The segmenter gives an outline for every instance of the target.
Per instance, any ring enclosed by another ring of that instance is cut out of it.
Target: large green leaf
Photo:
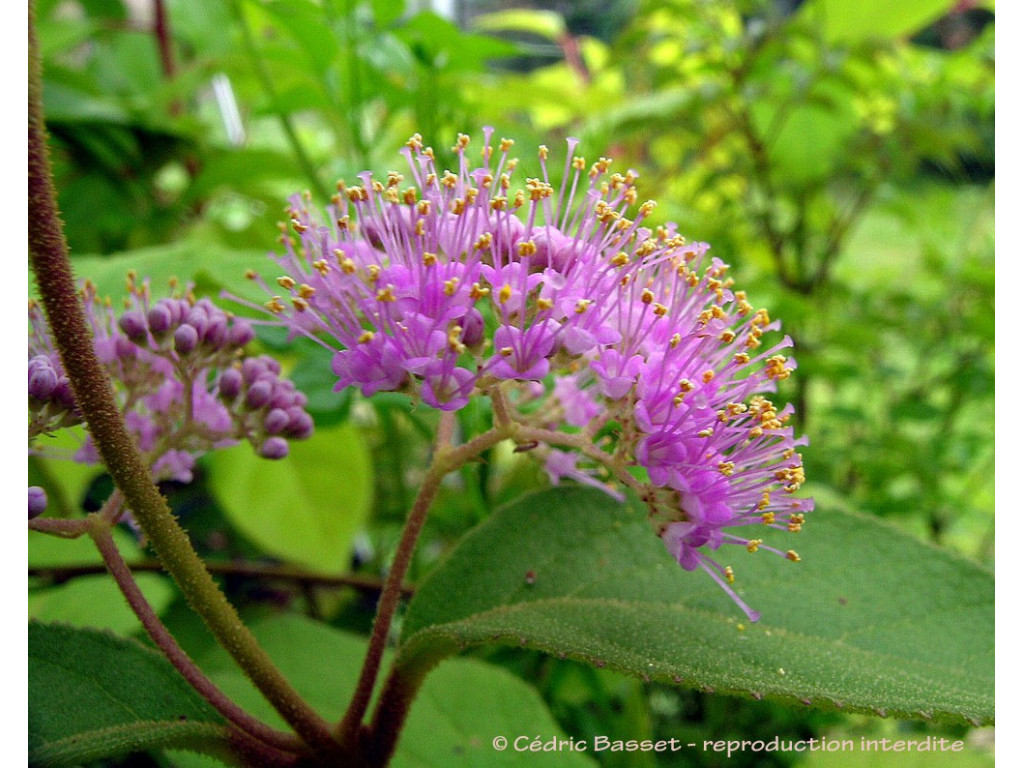
[[[545,738],[564,736],[537,693],[526,683],[504,670],[473,660],[450,660],[427,679],[413,705],[391,764],[392,768],[458,768],[524,765],[524,756],[510,747],[504,752],[493,749],[492,741],[500,736],[545,734]],[[295,615],[284,615],[253,622],[250,627],[259,641],[304,698],[329,719],[339,719],[355,686],[366,647],[365,640]],[[197,658],[214,682],[234,700],[260,718],[281,725],[279,717],[219,647]],[[529,765],[580,768],[594,764],[583,755],[571,752],[530,753]],[[176,762],[183,768],[204,764],[187,756],[174,755]]]
[[[29,764],[41,766],[72,766],[104,757],[164,746],[212,745],[222,741],[224,723],[218,714],[186,684],[163,656],[137,642],[119,638],[111,634],[32,622],[29,626],[28,676],[29,680]]]
[[[340,573],[347,569],[354,538],[365,522],[371,508],[373,487],[371,458],[358,430],[349,423],[318,429],[310,439],[292,443],[289,456],[276,463],[257,457],[248,444],[219,451],[210,457],[211,487],[233,525],[248,538],[272,555],[322,571]]]
[[[739,546],[720,552],[724,564],[734,564],[742,597],[762,613],[761,623],[749,624],[728,597],[706,575],[682,571],[653,534],[643,514],[590,489],[561,489],[532,495],[502,509],[464,539],[444,564],[418,589],[405,621],[401,663],[415,665],[471,644],[497,642],[517,644],[618,669],[637,676],[736,693],[870,713],[988,723],[994,719],[994,587],[992,575],[976,565],[919,542],[875,519],[823,509],[811,516],[798,544],[803,561],[795,565],[767,554],[749,555]]]
[[[890,0],[861,0],[854,2],[847,0],[815,0],[804,5],[803,12],[822,21],[826,36],[831,41],[847,41],[854,42],[870,37],[881,38],[900,37],[914,33],[952,9],[955,3],[950,0],[901,0],[895,3]]]

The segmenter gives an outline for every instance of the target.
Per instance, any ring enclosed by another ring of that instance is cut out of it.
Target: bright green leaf
[[[28,596],[28,618],[43,621],[61,621],[76,627],[106,629],[122,635],[140,631],[141,625],[112,578],[106,572],[94,575],[80,576],[62,584],[30,588]],[[30,568],[58,569],[67,566],[101,564],[102,560],[93,542],[86,536],[68,540],[30,531],[28,535],[28,564]],[[137,584],[157,614],[161,614],[174,599],[175,591],[169,580],[160,574],[145,573],[136,575]],[[142,551],[127,532],[115,528],[114,537],[121,554],[129,561],[140,558]]]
[[[28,617],[44,621],[61,621],[75,627],[105,629],[121,634],[125,634],[141,630],[141,625],[112,578],[104,573],[95,575],[81,576],[63,584],[30,591],[28,597]],[[160,613],[174,600],[175,590],[166,578],[158,574],[145,573],[136,575],[135,581],[155,612]]]
[[[233,525],[248,538],[271,555],[318,570],[331,573],[342,572],[347,568],[355,535],[364,525],[372,503],[373,476],[370,455],[357,429],[348,423],[317,430],[311,439],[291,443],[289,456],[279,461],[270,461],[256,457],[250,445],[242,445],[216,452],[210,457],[211,487]]]
[[[750,624],[710,577],[681,570],[652,532],[643,514],[589,489],[560,489],[535,494],[504,508],[465,538],[449,559],[418,589],[405,621],[402,653],[407,662],[473,644],[500,642],[532,647],[647,678],[736,693],[902,716],[989,722],[993,720],[994,626],[993,575],[973,564],[921,543],[876,520],[825,509],[814,512],[796,543],[803,560],[798,566],[763,552],[753,557],[739,547],[724,547],[719,556],[737,570],[737,587],[746,601],[763,613],[761,623]]]
[[[29,764],[41,766],[72,766],[105,757],[164,746],[212,745],[222,740],[221,717],[183,680],[163,656],[135,641],[123,639],[107,633],[33,622],[29,626],[28,678],[29,682]]]
[[[505,31],[526,32],[558,42],[566,35],[566,28],[565,21],[561,14],[553,11],[526,9],[511,9],[480,15],[474,18],[473,23],[476,28],[482,31]]]
[[[857,3],[846,0],[814,0],[804,5],[803,12],[822,22],[826,36],[831,41],[855,42],[868,38],[889,38],[906,36],[918,31],[950,10],[954,4],[948,0],[901,0],[895,3],[890,0],[861,0]]]

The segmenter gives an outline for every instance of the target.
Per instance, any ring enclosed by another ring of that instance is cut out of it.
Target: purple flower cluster
[[[459,170],[440,171],[433,152],[415,135],[404,148],[409,180],[393,171],[383,181],[363,173],[359,186],[340,188],[324,219],[300,197],[292,199],[281,240],[286,253],[274,257],[282,271],[274,288],[253,272],[251,276],[272,296],[264,307],[294,332],[309,336],[332,348],[339,388],[357,385],[365,396],[381,391],[406,391],[432,407],[447,411],[463,408],[474,393],[518,392],[520,399],[535,399],[537,387],[548,393],[543,418],[520,411],[513,416],[521,423],[554,430],[577,429],[584,442],[613,422],[618,436],[613,449],[586,458],[621,479],[629,466],[645,468],[648,479],[634,485],[647,505],[657,533],[684,569],[705,569],[755,621],[757,617],[732,589],[733,573],[706,554],[726,544],[769,550],[795,561],[798,557],[728,531],[751,525],[797,532],[814,502],[794,496],[804,477],[787,407],[778,409],[766,397],[796,366],[782,351],[792,345],[787,336],[770,347],[761,338],[779,328],[764,309],[754,310],[743,291],[734,291],[727,265],[707,255],[708,245],[683,239],[672,225],[644,227],[655,203],[637,204],[634,172],[612,173],[607,158],[587,167],[571,140],[560,186],[550,182],[546,147],[540,150],[540,176],[514,188],[511,140],[492,145],[492,131],[486,130],[481,165],[471,162],[465,135],[453,147]],[[592,469],[579,469],[575,456],[549,448],[542,450],[550,477],[596,484]]]
[[[111,375],[126,424],[149,462],[155,480],[191,481],[196,458],[209,450],[247,440],[266,458],[278,459],[287,456],[289,439],[304,439],[313,432],[313,420],[304,409],[306,398],[289,380],[280,378],[280,365],[270,357],[246,357],[245,348],[255,337],[251,325],[224,312],[207,299],[197,299],[190,293],[153,300],[147,281],[140,283],[130,274],[125,309],[119,316],[109,302],[100,300],[93,285],[86,283],[81,293],[93,334],[96,353]],[[30,448],[37,437],[83,421],[39,305],[29,301],[29,436]],[[92,438],[87,436],[74,458],[83,463],[100,463]],[[30,493],[30,510],[44,503]]]

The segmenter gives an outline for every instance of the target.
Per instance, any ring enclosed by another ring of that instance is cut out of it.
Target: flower
[[[777,408],[767,397],[796,367],[783,351],[792,345],[788,336],[765,349],[764,337],[780,328],[763,309],[755,310],[705,243],[687,241],[671,223],[651,229],[643,225],[656,206],[650,201],[637,205],[636,173],[612,173],[608,158],[590,165],[572,154],[578,142],[571,140],[560,186],[550,182],[547,148],[540,148],[540,175],[517,187],[511,181],[517,164],[506,138],[492,145],[493,131],[485,128],[481,166],[470,160],[468,137],[461,135],[453,148],[458,171],[442,171],[418,134],[403,149],[408,176],[392,171],[383,181],[363,173],[357,186],[340,188],[324,216],[311,209],[309,196],[292,197],[281,238],[285,253],[273,256],[281,272],[274,288],[255,272],[249,274],[271,296],[263,308],[294,334],[309,335],[332,350],[338,389],[357,385],[366,396],[382,391],[405,391],[430,407],[446,411],[462,409],[474,394],[510,393],[519,405],[534,402],[538,385],[547,393],[547,407],[517,409],[511,416],[522,426],[540,429],[549,443],[577,449],[581,457],[554,448],[540,452],[553,483],[567,478],[602,487],[594,475],[598,468],[634,488],[646,504],[656,533],[683,569],[707,571],[754,621],[758,617],[733,588],[734,572],[708,554],[729,543],[800,559],[736,532],[751,525],[797,533],[814,502],[794,496],[804,478],[789,407]],[[647,476],[636,481],[629,467]]]
[[[255,336],[251,325],[224,312],[207,299],[197,299],[188,291],[183,295],[152,300],[147,280],[140,283],[130,274],[124,312],[118,315],[108,301],[100,300],[92,283],[84,284],[81,295],[92,330],[97,355],[114,382],[117,398],[127,426],[147,460],[155,480],[191,481],[196,458],[210,450],[248,439],[263,457],[278,459],[288,454],[288,439],[304,439],[312,433],[314,423],[304,409],[306,398],[290,381],[280,378],[280,365],[271,358],[246,356],[245,348]],[[37,437],[83,421],[39,304],[29,301],[30,332],[28,377],[30,449]],[[84,463],[99,463],[100,458],[90,435],[86,437],[73,458]]]

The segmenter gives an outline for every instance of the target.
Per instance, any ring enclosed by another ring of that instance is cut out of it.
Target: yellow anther
[[[629,257],[627,253],[623,251],[619,251],[615,256],[610,259],[610,262],[613,266],[620,267],[624,266],[629,263]]]
[[[394,286],[389,284],[384,289],[379,289],[376,295],[376,300],[385,303],[395,302],[396,298],[393,293]]]
[[[650,305],[654,300],[655,296],[653,292],[648,289],[644,289],[640,296],[642,303]]]
[[[679,388],[682,392],[687,393],[693,390],[696,386],[688,379],[684,378],[679,381]]]
[[[499,350],[499,354],[504,357],[508,357],[515,353],[513,347],[504,347]]]
[[[763,545],[763,540],[759,539],[752,539],[747,542],[746,547],[747,551],[751,553],[755,553],[759,548],[762,543]]]
[[[527,240],[519,243],[517,246],[518,255],[522,257],[533,256],[537,251],[537,247],[535,242],[531,240]]]
[[[438,258],[436,254],[431,252],[423,252],[423,262],[424,266],[432,266],[438,263]]]
[[[368,330],[362,332],[358,338],[358,343],[364,344],[372,341],[375,337],[375,333]]]
[[[592,303],[592,301],[587,299],[581,299],[577,301],[575,309],[575,314],[583,314],[589,307]]]
[[[428,216],[432,209],[432,205],[430,201],[426,200],[422,200],[417,203],[417,213],[423,216]]]
[[[750,359],[750,355],[744,352],[734,354],[733,358],[736,363],[742,365],[749,363]]]
[[[767,512],[762,514],[762,520],[763,524],[768,525],[774,524],[775,520],[775,516],[774,512]]]
[[[542,160],[546,160],[548,158],[549,150],[546,145],[540,145],[538,149],[539,158]]]
[[[705,384],[708,383],[713,379],[715,375],[713,370],[707,370],[702,373],[701,379]]]
[[[730,476],[734,473],[735,469],[735,463],[731,461],[726,461],[718,463],[718,470],[725,476]]]
[[[320,259],[313,262],[312,265],[322,276],[326,276],[330,270],[328,262],[324,259]]]
[[[296,311],[301,312],[305,311],[308,307],[308,303],[304,299],[297,297],[293,297],[291,302]]]
[[[735,582],[735,577],[733,569],[731,566],[726,566],[724,569],[724,575],[727,583],[731,584]]]
[[[387,187],[394,187],[401,183],[404,178],[400,173],[393,171],[389,171],[387,175]]]
[[[488,296],[491,292],[490,288],[482,286],[478,283],[474,281],[470,291],[470,298],[475,301],[481,298]]]
[[[259,276],[257,271],[248,268],[245,272],[245,278],[249,280],[255,280]]]
[[[275,296],[263,305],[270,311],[275,314],[283,312],[285,308],[281,301],[280,297]]]
[[[448,338],[448,346],[450,350],[458,354],[462,354],[465,350],[465,345],[461,343],[460,338],[463,328],[455,324],[449,331]]]
[[[658,303],[654,303],[653,310],[654,314],[658,317],[664,317],[668,313],[668,309],[665,305]]]
[[[503,152],[507,152],[514,146],[515,142],[514,140],[506,138],[501,138],[499,144],[500,150]]]
[[[277,282],[280,286],[286,290],[292,290],[295,285],[295,281],[291,277],[287,276],[282,276],[277,278]]]
[[[498,296],[498,300],[500,304],[504,304],[510,300],[512,293],[512,288],[509,284],[505,284],[499,291]]]
[[[301,234],[305,232],[309,228],[304,224],[296,219],[292,219],[291,224],[295,231]]]
[[[454,295],[457,289],[459,282],[459,278],[454,277],[444,282],[444,291],[445,295],[450,296]]]
[[[675,333],[671,338],[669,344],[672,349],[676,348],[681,342],[681,334]]]
[[[702,430],[697,433],[699,437],[706,438],[713,436],[713,428],[707,428]]]
[[[794,550],[788,550],[786,553],[786,558],[794,562],[800,562],[801,558]]]
[[[542,311],[546,311],[553,308],[553,301],[548,298],[538,298],[536,302],[537,308]]]
[[[367,267],[367,269],[369,282],[375,283],[379,280],[381,269],[378,265],[372,264]]]
[[[407,141],[405,146],[407,147],[415,152],[419,152],[423,148],[422,137],[420,133],[414,133],[412,137]]]
[[[315,295],[315,289],[311,286],[304,283],[299,286],[299,296],[304,299],[308,299]]]
[[[729,330],[724,330],[719,336],[719,340],[727,344],[731,343],[735,339],[736,335],[733,331]]]
[[[487,250],[491,246],[493,239],[492,234],[488,232],[481,235],[474,244],[474,248],[479,251]]]

